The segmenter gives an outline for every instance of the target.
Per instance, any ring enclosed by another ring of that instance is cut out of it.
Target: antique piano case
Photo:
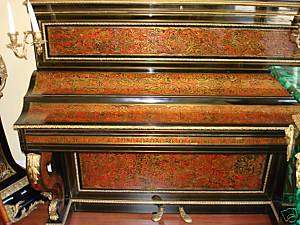
[[[269,3],[258,1],[243,2],[231,1],[224,5],[219,2],[211,3],[158,1],[154,4],[100,1],[87,3],[79,10],[75,6],[83,6],[81,3],[33,1],[45,40],[44,53],[38,56],[38,70],[33,73],[29,90],[24,100],[24,109],[15,127],[19,131],[22,150],[27,154],[27,173],[32,186],[39,190],[52,192],[52,200],[49,206],[49,224],[67,224],[71,211],[94,210],[105,212],[128,212],[149,213],[158,210],[151,219],[159,222],[164,212],[173,213],[178,211],[185,222],[192,222],[188,214],[203,213],[268,213],[275,225],[281,223],[282,196],[287,160],[287,143],[285,131],[292,122],[292,116],[300,111],[300,106],[269,73],[268,66],[274,64],[298,65],[300,61],[297,56],[297,3],[277,1],[270,7]]]

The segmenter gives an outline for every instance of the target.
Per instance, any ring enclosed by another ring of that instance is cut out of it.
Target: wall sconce
[[[7,74],[6,66],[3,59],[1,55],[0,56],[0,99],[3,96],[2,91],[4,89],[8,75]]]
[[[12,8],[10,3],[9,0],[8,0],[7,4],[8,18],[9,31],[8,35],[11,43],[6,46],[11,49],[15,55],[17,57],[23,59],[21,58],[27,59],[27,49],[28,45],[33,45],[36,47],[36,51],[38,55],[42,54],[43,50],[43,44],[46,42],[42,39],[42,35],[39,28],[37,20],[34,13],[33,8],[29,0],[25,3],[27,6],[28,11],[33,31],[25,31],[23,34],[23,38],[21,42],[19,39],[19,32],[16,31],[14,21]],[[32,37],[32,41],[30,41],[30,36]]]

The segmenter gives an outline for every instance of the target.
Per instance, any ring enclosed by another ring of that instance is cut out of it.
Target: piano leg
[[[43,152],[39,154],[31,153],[26,154],[26,167],[28,179],[30,183],[33,188],[39,191],[45,192],[49,192],[51,193],[50,197],[49,197],[51,201],[49,205],[49,218],[50,222],[58,222],[62,221],[65,205],[65,192],[63,180],[59,173],[55,170],[55,166],[53,166],[52,162],[53,156],[51,152]],[[49,165],[51,165],[51,171],[47,170]]]

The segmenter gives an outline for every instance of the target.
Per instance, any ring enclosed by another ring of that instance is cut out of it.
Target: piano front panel
[[[82,189],[92,189],[99,190],[103,189],[114,190],[142,190],[146,191],[169,190],[177,190],[214,191],[218,190],[227,191],[263,191],[268,181],[269,172],[268,163],[270,159],[269,155],[260,153],[256,154],[190,154],[186,153],[182,154],[178,153],[167,154],[161,153],[78,153],[78,163]]]

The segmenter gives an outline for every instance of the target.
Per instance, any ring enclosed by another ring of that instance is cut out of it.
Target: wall
[[[35,61],[33,47],[28,47],[28,59],[26,60],[16,58],[12,51],[5,46],[10,42],[7,35],[8,30],[7,19],[7,0],[0,0],[0,53],[4,59],[8,70],[8,80],[3,92],[4,95],[0,101],[0,113],[4,128],[13,157],[18,163],[24,166],[25,161],[25,157],[20,148],[17,133],[13,128],[14,123],[20,114],[23,106],[23,99],[29,85],[30,76],[35,68]],[[26,8],[23,4],[24,0],[10,0],[14,11],[14,17],[17,31],[22,32],[26,30],[30,30],[30,21],[27,13]]]

